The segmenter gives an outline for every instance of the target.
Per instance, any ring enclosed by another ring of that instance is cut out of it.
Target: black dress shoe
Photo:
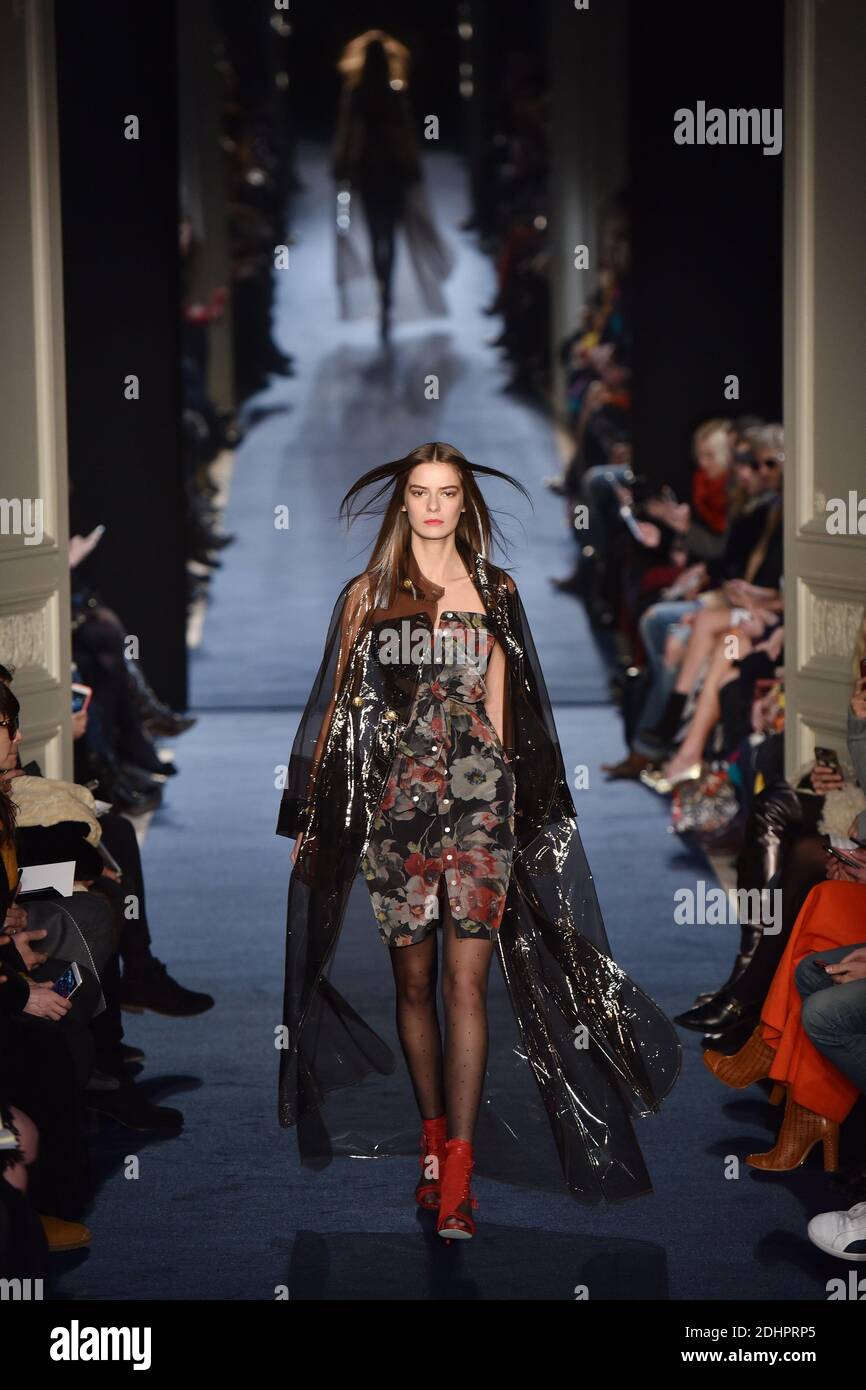
[[[183,1113],[173,1107],[157,1106],[150,1103],[132,1081],[127,1080],[116,1090],[101,1092],[84,1092],[84,1101],[87,1109],[112,1119],[130,1129],[142,1132],[152,1132],[177,1131],[183,1127]]]
[[[197,717],[178,714],[168,709],[165,714],[159,714],[145,720],[145,727],[153,734],[168,737],[176,737],[192,728],[197,722]]]
[[[694,1031],[716,1035],[723,1034],[729,1029],[742,1025],[751,1020],[753,1027],[760,1014],[759,1005],[744,1004],[730,996],[725,996],[711,1002],[694,1007],[675,1017],[674,1021],[679,1025]]]
[[[143,769],[139,768],[132,764],[128,763],[122,766],[122,776],[125,783],[136,793],[141,797],[150,798],[155,792],[159,798],[157,804],[161,804],[162,794],[162,779],[152,775]]]
[[[109,780],[100,779],[94,794],[100,799],[110,802],[114,811],[127,812],[132,815],[141,815],[155,810],[162,804],[162,788],[155,783],[148,791],[132,785],[129,779],[119,773],[115,777]]]
[[[145,962],[130,967],[124,966],[124,971],[120,984],[120,1006],[126,1011],[140,1013],[146,1009],[165,1016],[174,1017],[192,1017],[205,1012],[214,1006],[214,999],[209,994],[190,990],[182,986],[170,976],[164,963],[154,957],[149,957]]]

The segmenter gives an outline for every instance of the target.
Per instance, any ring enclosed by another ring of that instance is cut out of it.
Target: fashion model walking
[[[680,1070],[680,1047],[672,1024],[612,959],[577,825],[546,690],[522,602],[511,575],[487,559],[495,527],[475,474],[499,477],[527,493],[507,472],[470,462],[454,447],[435,442],[367,473],[348,490],[340,509],[351,520],[357,495],[379,484],[365,511],[384,500],[384,517],[366,569],[343,587],[332,616],[323,659],[293,745],[277,831],[296,838],[289,892],[284,1016],[287,1044],[280,1056],[280,1122],[291,1126],[321,1108],[326,1092],[390,1068],[391,1052],[326,979],[353,879],[363,872],[380,938],[389,951],[396,991],[396,1025],[422,1122],[421,1173],[415,1200],[436,1210],[438,1232],[448,1240],[469,1238],[476,1232],[471,1187],[475,1134],[488,1054],[487,989],[492,954],[497,949],[529,1063],[539,1084],[569,1189],[584,1201],[614,1200],[652,1190],[628,1115],[655,1111]],[[437,1011],[440,931],[444,1037]]]

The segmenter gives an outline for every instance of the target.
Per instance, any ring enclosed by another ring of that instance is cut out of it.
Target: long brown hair
[[[14,835],[16,820],[15,805],[7,791],[5,781],[0,773],[0,843],[5,843]],[[5,680],[0,679],[0,718],[18,717],[20,710],[20,703]],[[0,667],[0,672],[5,668]]]
[[[438,441],[418,446],[402,458],[373,468],[359,478],[349,489],[341,501],[339,515],[345,517],[349,528],[359,516],[375,514],[383,509],[377,506],[385,497],[383,520],[365,571],[376,583],[376,603],[389,605],[393,600],[399,580],[399,572],[410,551],[412,533],[407,514],[402,511],[405,488],[410,474],[417,465],[428,462],[449,463],[456,469],[462,482],[465,511],[461,512],[455,535],[457,546],[465,556],[467,546],[488,559],[493,539],[505,552],[504,537],[485,500],[475,479],[476,474],[500,478],[521,491],[532,506],[531,496],[523,484],[509,474],[490,466],[470,462],[463,453],[450,444]],[[378,483],[382,484],[365,504],[355,509],[353,503],[360,493]]]

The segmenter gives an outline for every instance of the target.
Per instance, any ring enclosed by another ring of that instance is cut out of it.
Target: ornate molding
[[[50,643],[47,606],[36,610],[28,610],[0,615],[0,662],[18,668],[29,666],[50,669]]]
[[[831,578],[816,577],[800,577],[797,584],[797,599],[799,639],[798,645],[798,674],[808,677],[813,676],[849,684],[853,678],[852,660],[864,617],[864,600],[854,592],[852,584]]]

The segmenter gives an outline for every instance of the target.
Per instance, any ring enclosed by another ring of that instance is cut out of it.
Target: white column
[[[863,379],[866,320],[866,80],[866,6],[859,0],[787,0],[785,144],[784,352],[786,652],[786,758],[788,774],[812,756],[815,744],[832,746],[844,757],[846,710],[854,675],[854,653],[863,620],[866,591],[866,516],[862,534],[830,534],[826,504],[834,499],[866,498],[866,390]]]
[[[67,475],[59,186],[54,64],[53,7],[49,0],[6,1],[0,8],[0,122],[4,147],[0,170],[0,206],[3,210],[3,254],[0,258],[0,300],[3,306],[3,330],[0,336],[0,456],[3,462],[0,489],[0,662],[16,666],[13,689],[22,706],[22,762],[37,758],[45,775],[70,778],[72,770]],[[41,505],[42,529],[26,522],[37,522]]]

